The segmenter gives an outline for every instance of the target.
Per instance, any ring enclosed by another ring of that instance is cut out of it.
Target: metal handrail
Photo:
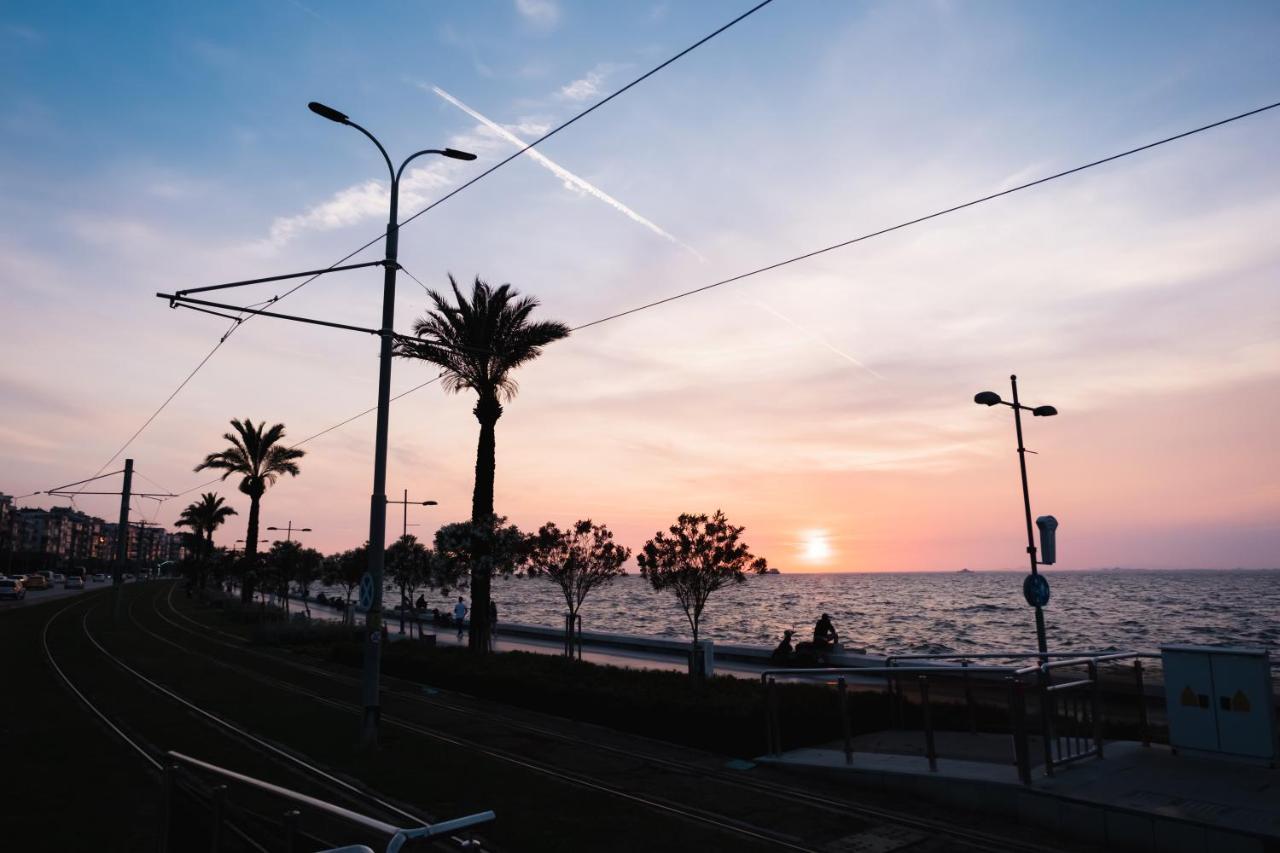
[[[1017,670],[1020,675],[1042,672],[1046,673],[1052,670],[1072,666],[1076,666],[1145,658],[1159,659],[1160,655],[1148,652],[1116,652],[1097,655],[1078,655],[1074,657],[1030,666]]]
[[[919,666],[915,667],[842,667],[820,668],[789,668],[764,670],[761,674],[762,683],[769,678],[784,675],[813,676],[838,676],[843,674],[866,675],[901,675],[920,674],[948,676],[959,676],[963,674],[959,669],[934,666]],[[1008,675],[1015,674],[1019,671],[1011,667],[985,666],[966,667],[968,673],[996,673]]]
[[[168,756],[189,765],[294,802],[299,803],[390,837],[386,852],[395,853],[409,840],[438,836],[494,820],[497,815],[490,810],[446,821],[414,827],[399,827],[308,795],[252,777],[170,750]]]

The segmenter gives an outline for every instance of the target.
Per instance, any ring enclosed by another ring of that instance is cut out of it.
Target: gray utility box
[[[1276,722],[1269,654],[1264,650],[1174,645],[1161,646],[1171,747],[1264,760],[1274,763],[1277,756]]]

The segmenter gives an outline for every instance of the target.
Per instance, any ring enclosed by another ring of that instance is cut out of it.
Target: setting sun
[[[823,564],[829,561],[833,553],[829,539],[829,533],[825,530],[817,529],[803,532],[801,540],[801,553],[800,558],[805,562],[815,564]]]

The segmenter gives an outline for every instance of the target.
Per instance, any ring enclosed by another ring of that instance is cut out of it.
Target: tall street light
[[[1025,579],[1023,587],[1024,597],[1035,610],[1038,650],[1043,655],[1047,654],[1047,645],[1043,609],[1049,598],[1049,584],[1038,572],[1037,550],[1034,536],[1025,455],[1028,451],[1024,448],[1021,417],[1021,411],[1030,411],[1036,418],[1058,415],[1056,408],[1050,405],[1031,407],[1021,404],[1019,400],[1016,375],[1010,375],[1013,402],[1003,401],[996,392],[986,391],[975,394],[974,403],[987,406],[1004,405],[1013,408],[1024,506],[1028,553],[1030,562],[1030,575]],[[1046,523],[1046,551],[1050,551],[1053,533]],[[1052,554],[1045,562],[1053,562]],[[1047,523],[1051,517],[1041,520]]]
[[[286,542],[291,544],[293,532],[312,532],[312,529],[307,527],[297,528],[292,528],[292,523],[291,519],[288,523],[286,528],[282,528],[275,526],[270,526],[266,528],[269,531],[279,531],[283,530],[287,532]]]
[[[352,121],[342,112],[317,102],[307,104],[311,111],[334,122],[355,128],[373,142],[383,157],[390,174],[390,198],[388,223],[386,231],[382,322],[380,332],[379,374],[373,487],[370,506],[369,565],[370,586],[374,592],[366,617],[362,690],[364,710],[360,735],[362,745],[373,747],[378,743],[380,717],[380,667],[383,575],[385,558],[385,521],[387,502],[385,490],[396,273],[398,269],[398,191],[401,175],[411,161],[424,154],[436,154],[459,160],[474,160],[476,155],[449,148],[422,150],[410,155],[396,169],[382,144],[369,131]]]
[[[387,504],[399,504],[403,506],[403,527],[402,538],[407,536],[407,509],[409,505],[435,506],[439,504],[436,500],[416,501],[409,501],[407,494],[407,489],[404,489],[404,498],[400,501],[394,501],[387,498]]]

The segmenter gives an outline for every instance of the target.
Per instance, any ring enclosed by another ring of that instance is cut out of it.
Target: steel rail
[[[78,688],[57,662],[53,655],[48,642],[48,632],[54,621],[66,611],[86,600],[78,597],[77,600],[58,610],[45,622],[41,632],[41,640],[46,659],[67,688],[73,692],[83,705],[97,717],[131,749],[139,755],[156,771],[163,772],[163,766],[140,741],[128,735],[122,730],[92,701]],[[244,842],[262,853],[268,853],[267,849],[260,844],[233,821],[228,821],[226,825]]]
[[[406,691],[390,689],[387,694],[419,704],[468,716],[483,716],[508,726],[577,745],[621,755],[650,764],[666,767],[690,775],[714,779],[733,786],[771,795],[833,814],[854,815],[942,835],[973,846],[994,851],[1018,850],[1033,853],[1060,849],[987,834],[974,830],[957,829],[951,824],[887,809],[825,796],[808,790],[771,782],[758,782],[694,765],[605,744],[595,740],[575,737],[509,718],[504,715],[446,703]],[[172,595],[175,587],[171,586],[165,600],[173,614],[201,629],[234,640],[236,645],[212,638],[178,624],[164,614],[158,607],[159,594],[153,599],[154,613],[166,623],[205,642],[213,643],[292,669],[300,670],[330,681],[354,684],[355,680],[327,670],[274,656],[248,647],[242,638],[196,620],[183,613],[173,604]],[[171,645],[220,663],[226,662],[170,641]],[[658,741],[669,748],[671,743]]]
[[[192,711],[201,718],[217,727],[233,733],[288,763],[324,780],[328,783],[352,794],[357,799],[375,803],[385,810],[399,815],[421,825],[427,823],[418,816],[361,789],[354,785],[254,735],[242,727],[202,708],[133,668],[102,646],[87,627],[87,618],[81,622],[85,636],[99,651],[116,665],[153,689]]]

